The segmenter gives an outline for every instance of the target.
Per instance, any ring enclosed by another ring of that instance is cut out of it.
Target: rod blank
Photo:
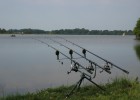
[[[59,53],[61,54],[73,62],[74,64],[78,64],[82,69],[85,69],[88,73],[93,74],[87,70],[85,67],[80,64],[79,63],[69,57],[54,47],[43,41],[41,41],[42,40],[36,39],[36,38],[31,38],[40,42],[57,51],[56,52],[58,55]],[[58,52],[60,52],[58,53]],[[57,52],[58,51],[58,52]]]
[[[49,38],[46,38],[53,41],[54,42],[59,44],[64,47],[68,49],[73,53],[73,52],[85,59],[90,62],[96,66],[97,66],[108,73],[111,74],[111,72],[110,71],[103,68],[101,66],[94,62],[84,56],[83,56],[77,52],[73,50],[59,42]],[[85,49],[84,52],[83,50],[84,54],[86,53]]]
[[[107,63],[108,63],[117,68],[121,70],[127,74],[129,74],[129,72],[127,70],[123,69],[120,67],[119,67],[111,62],[99,56],[88,50],[70,41],[62,37],[58,36],[57,37],[64,40],[65,40],[65,41],[70,43],[84,50],[82,51],[85,52],[86,51],[91,54],[104,61]]]

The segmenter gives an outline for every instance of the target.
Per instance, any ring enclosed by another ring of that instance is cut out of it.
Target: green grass
[[[50,88],[38,91],[35,93],[28,93],[24,95],[20,95],[20,94],[8,96],[4,98],[0,98],[0,100],[140,100],[140,83],[136,80],[132,80],[124,78],[115,78],[112,83],[108,83],[104,85],[101,85],[102,87],[106,89],[106,91],[103,91],[96,87],[97,86],[91,85],[82,87],[79,91],[73,92],[75,93],[68,98],[64,98],[66,97],[65,95],[71,90],[73,86],[67,87],[63,86],[56,88]]]

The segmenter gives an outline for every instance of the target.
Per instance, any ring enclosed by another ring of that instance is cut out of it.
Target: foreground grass
[[[12,96],[8,96],[4,98],[0,98],[0,100],[140,100],[140,83],[136,80],[131,80],[124,78],[117,78],[111,83],[104,85],[101,86],[107,90],[105,91],[103,91],[98,88],[97,87],[93,85],[81,87],[79,91],[74,92],[74,93],[71,97],[67,98],[65,98],[68,91],[72,89],[72,86],[68,87],[60,86],[62,87],[51,89],[51,88],[44,90],[38,91],[35,93],[28,93],[24,95],[16,94],[18,95]]]

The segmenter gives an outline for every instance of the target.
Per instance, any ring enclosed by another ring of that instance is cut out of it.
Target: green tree
[[[140,39],[140,18],[139,18],[136,24],[136,26],[133,31],[133,32],[136,36],[136,39]]]
[[[0,27],[0,33],[6,33],[6,30],[5,29],[1,29]]]
[[[136,45],[134,48],[136,52],[136,54],[140,61],[140,45]]]

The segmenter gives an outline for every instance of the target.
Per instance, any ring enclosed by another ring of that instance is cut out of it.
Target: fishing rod
[[[78,72],[77,71],[79,70],[77,70],[80,66],[83,70],[84,68],[88,73],[92,74],[89,70],[74,60],[73,60],[69,57],[54,47],[43,41],[35,38],[31,38],[38,41],[42,43],[55,50],[56,50],[57,60],[59,60],[59,53],[66,57],[67,59],[71,60],[74,64],[75,65],[70,67],[72,67],[70,72],[68,72],[68,74],[72,71]],[[73,69],[73,67],[74,67],[74,68]]]
[[[97,66],[108,73],[111,74],[109,66],[105,65],[107,66],[103,68],[101,66],[94,62],[84,56],[83,56],[77,52],[66,46],[61,43],[50,38],[46,38],[60,45],[61,46],[62,46],[70,50],[69,53],[71,56],[71,60],[73,57],[72,56],[73,52],[85,59],[91,63],[91,67],[93,63],[96,67]]]
[[[54,47],[45,42],[35,38],[31,38],[38,41],[42,43],[55,50],[56,50],[57,59],[59,59],[59,52],[61,54],[70,60],[74,63],[74,67],[73,65],[72,67],[70,72],[68,72],[68,74],[71,73],[71,71],[80,72],[81,73],[81,77],[79,81],[78,81],[74,87],[66,96],[66,98],[70,96],[76,88],[80,88],[80,86],[83,80],[86,79],[99,88],[104,91],[106,90],[97,84],[98,83],[93,82],[91,76],[79,70],[79,67],[81,67],[81,68],[86,70],[88,73],[92,74],[89,70],[84,67],[74,60],[73,60],[69,57]]]
[[[104,61],[108,64],[110,64],[110,65],[115,67],[121,70],[127,74],[129,74],[129,72],[127,70],[123,69],[120,67],[119,67],[111,62],[99,56],[88,50],[80,46],[79,45],[72,42],[62,37],[58,36],[55,36],[66,41],[67,42],[68,42],[84,50],[82,51],[84,55],[85,53],[86,55],[86,51],[91,54]]]

